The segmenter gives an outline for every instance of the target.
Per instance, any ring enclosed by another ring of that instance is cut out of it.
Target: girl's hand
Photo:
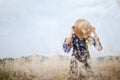
[[[70,45],[72,41],[72,35],[74,31],[74,27],[72,25],[71,30],[71,32],[67,38],[66,41],[66,45]]]
[[[98,38],[96,31],[94,26],[92,30],[94,34],[94,39],[98,41],[99,40],[99,36]]]
[[[76,27],[72,26],[71,28],[71,32],[74,33],[74,28]]]

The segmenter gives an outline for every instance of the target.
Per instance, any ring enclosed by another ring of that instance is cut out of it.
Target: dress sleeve
[[[86,41],[88,45],[92,45],[99,51],[103,50],[102,49],[102,46],[100,41],[99,40],[98,38],[97,42],[91,35],[87,40],[88,41]]]
[[[72,47],[72,41],[70,45],[66,45],[66,43],[65,43],[67,38],[66,38],[63,44],[63,48],[64,52],[69,53]]]

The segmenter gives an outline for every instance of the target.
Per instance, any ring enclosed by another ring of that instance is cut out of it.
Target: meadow
[[[36,54],[33,55],[28,57],[25,57],[13,58],[9,58],[1,59],[0,62],[0,80],[120,80],[120,57],[110,58],[99,59],[93,58],[90,60],[91,70],[93,72],[82,72],[87,77],[83,77],[78,74],[76,75],[72,75],[70,72],[69,66],[70,60],[71,57],[62,56],[58,55],[54,55],[48,58],[48,57],[41,56]],[[79,69],[78,71],[80,71]]]

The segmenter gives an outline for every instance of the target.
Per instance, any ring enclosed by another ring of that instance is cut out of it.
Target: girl
[[[102,46],[97,35],[95,31],[95,28],[93,27],[92,26],[89,22],[83,19],[78,19],[72,27],[71,29],[72,29],[70,34],[69,35],[65,40],[63,46],[64,52],[68,53],[69,51],[70,53],[71,48],[73,48],[72,55],[73,57],[70,62],[70,67],[73,74],[74,72],[74,70],[73,69],[77,67],[78,67],[77,62],[80,62],[84,64],[84,68],[87,69],[90,67],[88,63],[88,58],[90,57],[88,49],[88,45],[93,45],[98,49],[96,50],[100,51],[102,50]],[[94,35],[94,37],[91,36],[91,33],[95,34]]]

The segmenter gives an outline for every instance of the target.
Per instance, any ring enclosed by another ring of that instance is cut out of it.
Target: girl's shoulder
[[[72,37],[72,39],[77,39],[77,37],[73,32]]]
[[[73,32],[72,37],[72,38],[76,36],[75,35]]]
[[[85,40],[86,39],[81,39],[74,34],[72,34],[72,38],[75,39],[81,40]]]

